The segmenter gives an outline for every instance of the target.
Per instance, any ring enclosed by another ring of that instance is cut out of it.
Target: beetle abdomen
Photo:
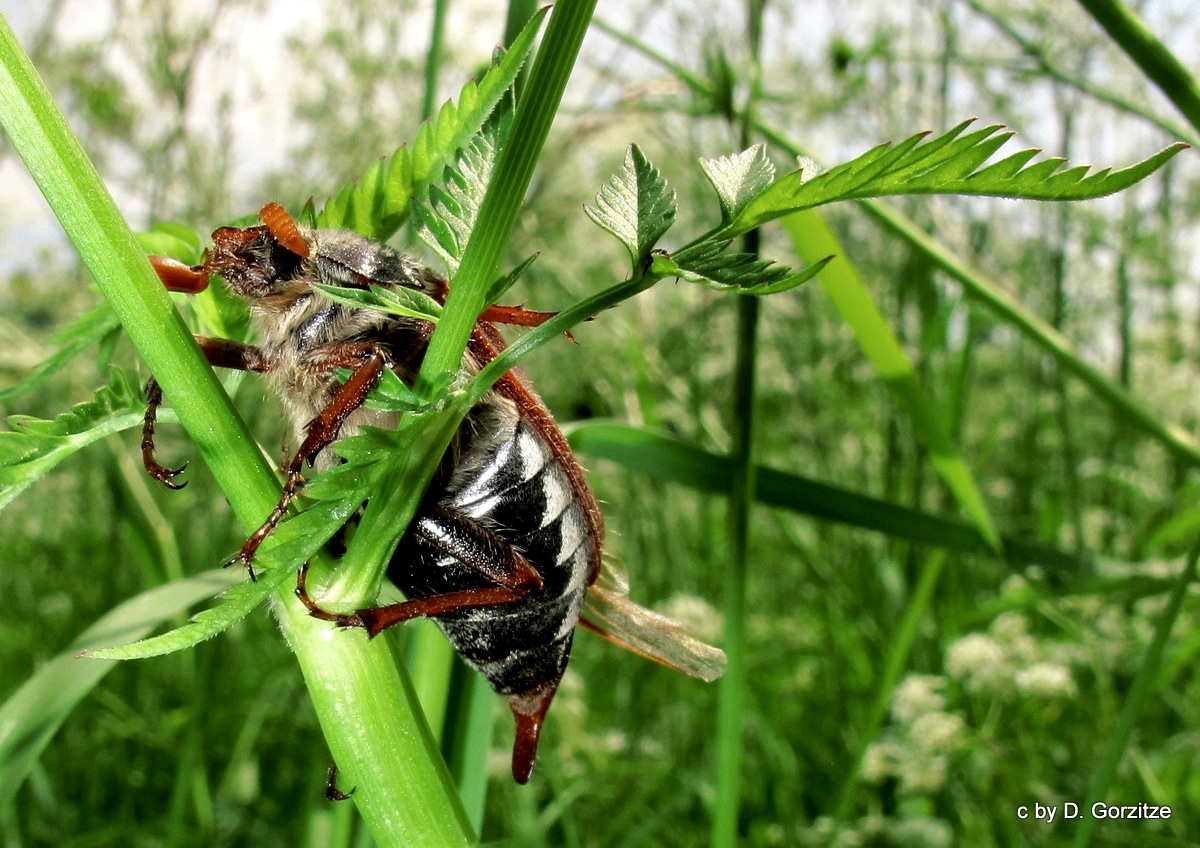
[[[438,505],[485,527],[523,556],[542,575],[543,587],[512,603],[439,615],[433,617],[459,653],[501,694],[519,694],[559,679],[565,667],[595,551],[584,510],[567,475],[543,437],[507,401],[499,399],[476,406],[459,432],[460,445],[446,456],[450,473],[433,487],[425,502]],[[389,569],[389,577],[410,596],[424,596],[494,586],[495,582],[422,538],[421,522],[433,522],[428,510],[421,511],[398,548]]]

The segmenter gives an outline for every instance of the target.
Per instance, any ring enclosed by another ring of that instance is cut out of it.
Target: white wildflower
[[[900,763],[899,776],[902,791],[908,794],[932,794],[941,790],[944,785],[949,760],[943,754],[930,757],[914,756],[910,755]]]
[[[864,755],[861,770],[862,779],[869,783],[880,783],[896,774],[899,762],[908,755],[907,750],[896,742],[884,741],[870,745]]]
[[[914,744],[925,751],[936,752],[951,750],[961,744],[966,722],[959,716],[943,712],[933,712],[922,716],[913,722],[909,730],[909,735]]]
[[[954,844],[953,831],[949,823],[942,819],[927,817],[907,818],[895,822],[889,829],[890,843],[901,848],[949,848]]]
[[[990,690],[1002,688],[1011,680],[1012,671],[1003,648],[993,637],[984,634],[974,633],[960,638],[949,646],[946,657],[946,671],[952,676],[963,681],[971,690]]]
[[[1016,674],[1015,683],[1019,689],[1030,694],[1047,698],[1075,696],[1077,689],[1069,668],[1063,665],[1047,662],[1039,662],[1027,668],[1020,669]]]
[[[945,683],[942,677],[927,675],[908,675],[897,687],[892,698],[892,715],[899,722],[910,722],[922,715],[942,710],[945,705],[945,697],[942,693]]]

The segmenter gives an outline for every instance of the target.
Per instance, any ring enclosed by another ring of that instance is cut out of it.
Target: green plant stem
[[[729,536],[723,595],[724,625],[722,645],[727,657],[727,666],[721,681],[717,726],[717,795],[712,830],[713,846],[735,846],[738,841],[737,823],[740,797],[745,699],[747,683],[745,619],[747,568],[750,518],[756,484],[754,462],[754,395],[759,299],[754,297],[737,298],[737,334],[734,378],[732,472],[728,510]]]
[[[1194,146],[1200,146],[1200,137],[1177,122],[1167,120],[1157,114],[1146,101],[1139,101],[1119,96],[1081,77],[1069,73],[1060,68],[1042,44],[1025,36],[1002,15],[989,8],[980,0],[966,0],[966,5],[975,12],[988,20],[1019,47],[1046,75],[1096,100],[1138,117],[1162,129],[1169,137],[1182,140]]]
[[[433,117],[437,93],[437,78],[441,62],[444,31],[444,23],[449,0],[435,0],[433,7],[433,16],[429,44],[426,53],[426,61],[424,71],[424,89],[421,114],[425,118]],[[510,43],[511,39],[504,42]]]
[[[182,321],[94,169],[5,20],[0,17],[0,123],[143,358],[157,378],[244,527],[256,527],[278,499],[279,485]],[[393,660],[384,639],[369,645],[364,638],[346,638],[306,615],[287,588],[275,595],[273,607],[310,683],[314,706],[332,749],[350,781],[360,787],[355,801],[380,845],[470,846],[475,840],[435,750],[425,743],[428,733],[408,691],[406,676]]]
[[[1149,79],[1164,93],[1195,128],[1200,130],[1200,86],[1191,73],[1152,32],[1134,12],[1118,0],[1079,0],[1080,4],[1142,70]]]
[[[476,318],[484,308],[488,286],[495,280],[518,215],[596,5],[596,0],[565,0],[554,7],[542,45],[531,70],[528,89],[517,109],[509,141],[500,155],[478,214],[479,225],[473,229],[447,299],[445,311],[435,330],[417,382],[417,389],[430,386],[440,374],[457,370]]]
[[[723,646],[728,661],[721,683],[717,721],[717,792],[712,824],[712,845],[716,848],[732,848],[738,844],[738,816],[740,807],[744,736],[744,719],[747,684],[746,607],[750,518],[755,499],[756,482],[755,445],[755,388],[760,302],[758,297],[736,298],[737,315],[732,413],[733,444],[730,456],[733,466],[728,507],[729,545],[725,567],[723,602],[724,619]],[[763,0],[747,0],[747,24],[750,59],[750,82],[748,99],[740,127],[743,143],[748,144],[756,101],[760,93],[761,76],[758,62],[761,43]],[[759,250],[760,232],[751,229],[743,239],[743,251],[756,256]]]
[[[1109,737],[1102,756],[1090,782],[1084,806],[1089,809],[1093,803],[1104,800],[1143,706],[1150,695],[1154,680],[1160,669],[1166,642],[1179,617],[1183,602],[1197,575],[1197,564],[1200,559],[1200,539],[1189,553],[1185,566],[1169,598],[1168,603],[1157,624],[1152,642],[1147,648],[1136,673],[1116,726]],[[1072,840],[1072,848],[1083,848],[1090,844],[1092,834],[1099,820],[1086,811]]]

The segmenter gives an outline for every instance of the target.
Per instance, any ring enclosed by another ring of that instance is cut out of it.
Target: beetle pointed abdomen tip
[[[512,762],[512,774],[515,782],[522,785],[528,782],[531,775],[543,722],[557,688],[558,681],[556,680],[522,694],[508,696],[507,700],[513,713],[516,726]]]

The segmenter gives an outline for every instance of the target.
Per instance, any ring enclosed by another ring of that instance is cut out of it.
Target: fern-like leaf
[[[145,403],[122,369],[112,368],[108,385],[97,390],[91,400],[80,404],[50,421],[24,416],[11,416],[8,420],[15,430],[0,433],[0,508],[4,507],[22,491],[76,451],[106,436],[142,424]]]
[[[358,180],[347,185],[316,215],[319,227],[351,229],[375,240],[385,241],[406,221],[410,213],[410,200],[441,173],[443,166],[478,133],[512,85],[533,48],[535,38],[547,10],[547,6],[534,15],[506,52],[489,69],[478,83],[468,82],[461,91],[457,103],[447,100],[436,117],[422,125],[410,147],[400,147],[388,160],[376,160]]]
[[[163,634],[85,653],[88,657],[106,659],[135,659],[161,655],[185,649],[218,635],[243,618],[268,598],[273,591],[294,577],[297,567],[315,556],[361,506],[371,491],[375,491],[387,469],[386,461],[394,447],[393,435],[366,428],[365,434],[337,442],[336,451],[346,462],[322,473],[305,490],[305,500],[310,502],[302,512],[282,523],[263,545],[256,565],[259,569],[257,581],[242,581],[223,593],[214,605],[200,612],[185,624]]]
[[[498,153],[511,126],[511,112],[506,111],[499,120],[494,120],[461,151],[454,165],[446,167],[440,184],[431,184],[428,194],[428,206],[417,205],[413,209],[418,235],[443,258],[452,275],[457,270],[464,250],[477,221],[479,209],[484,197]]]
[[[787,214],[834,201],[907,194],[952,194],[993,196],[1045,200],[1078,200],[1095,198],[1121,190],[1144,178],[1188,146],[1179,142],[1134,165],[1118,170],[1106,168],[1094,171],[1088,166],[1064,168],[1065,160],[1054,158],[1028,164],[1041,151],[1025,149],[985,167],[986,163],[1012,135],[997,124],[964,134],[970,120],[931,140],[922,133],[894,145],[880,145],[849,162],[823,172],[809,163],[777,180],[743,204],[740,212],[715,235],[729,238]]]
[[[425,320],[435,324],[441,315],[442,307],[432,298],[419,291],[402,287],[390,288],[372,284],[367,289],[343,287],[316,283],[312,286],[319,290],[328,299],[357,308],[368,308],[382,313]]]
[[[118,329],[120,323],[105,301],[94,309],[80,316],[62,330],[53,340],[57,350],[41,362],[21,381],[0,391],[0,403],[35,389],[68,364],[83,351]]]
[[[706,285],[717,290],[749,295],[762,295],[778,293],[795,287],[814,277],[833,257],[827,257],[797,272],[752,254],[726,251],[729,241],[705,242],[683,248],[668,256],[660,254],[655,255],[652,270],[658,276],[676,276],[687,281]]]

